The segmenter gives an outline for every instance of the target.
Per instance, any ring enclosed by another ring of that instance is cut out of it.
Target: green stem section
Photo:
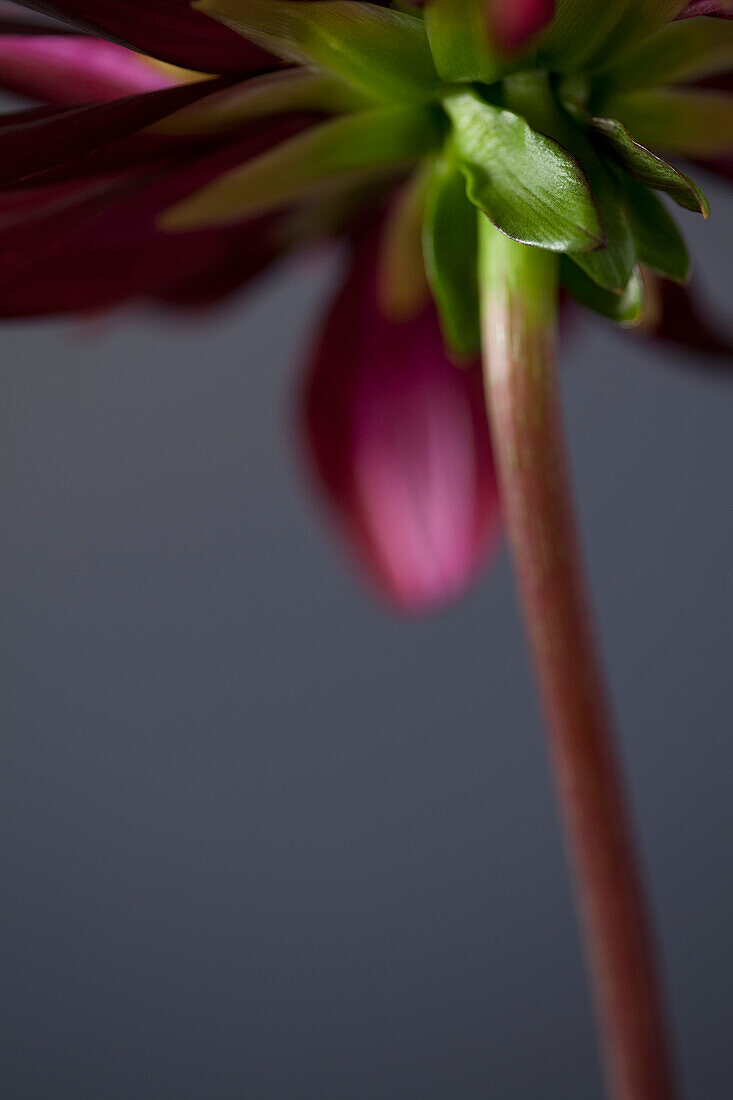
[[[591,628],[565,455],[555,368],[556,258],[550,253],[513,242],[480,217],[480,251],[486,396],[502,493],[504,513],[528,637],[547,726],[568,855],[573,872],[610,1096],[618,1100],[670,1100],[674,1093],[652,947]]]

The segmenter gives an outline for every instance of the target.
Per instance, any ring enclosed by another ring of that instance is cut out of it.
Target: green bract
[[[461,357],[474,357],[480,346],[479,298],[476,265],[477,245],[477,221],[475,210],[467,196],[465,179],[456,157],[448,150],[435,164],[428,188],[423,231],[423,247],[425,268],[437,307],[446,343]]]
[[[426,25],[430,44],[438,73],[448,82],[476,81],[486,83],[496,82],[506,67],[502,58],[490,42],[483,10],[485,0],[432,0],[426,11]]]
[[[429,0],[422,9],[359,3],[352,0],[200,0],[194,6],[300,68],[262,78],[247,102],[224,98],[221,111],[254,115],[294,107],[324,112],[332,117],[221,178],[165,215],[167,228],[206,226],[285,206],[324,187],[363,188],[366,179],[400,179],[417,167],[421,181],[412,221],[423,219],[421,261],[440,315],[446,341],[460,359],[474,355],[479,343],[476,261],[477,219],[487,218],[507,236],[540,249],[564,253],[559,276],[569,292],[589,308],[622,323],[636,322],[644,311],[643,267],[680,282],[687,278],[689,263],[683,239],[658,191],[685,208],[708,216],[708,203],[697,184],[663,155],[712,155],[733,145],[733,100],[714,91],[693,89],[681,82],[718,73],[733,64],[733,23],[696,18],[670,23],[686,4],[675,0],[557,0],[555,18],[520,50],[507,55],[491,37],[483,0]],[[390,301],[398,301],[401,265],[392,248]]]
[[[460,166],[466,176],[468,197],[500,229],[515,240],[554,251],[575,251],[597,248],[604,243],[604,235],[588,180],[577,161],[553,140],[531,128],[522,116],[484,102],[476,91],[447,96],[444,104],[453,125]]]

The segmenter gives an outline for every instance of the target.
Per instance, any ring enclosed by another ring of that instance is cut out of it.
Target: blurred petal
[[[705,15],[710,15],[725,18],[733,18],[733,3],[729,0],[692,0],[687,6],[676,18],[682,19]]]
[[[113,99],[169,87],[174,83],[172,76],[134,52],[116,44],[90,37],[73,35],[30,35],[0,34],[0,87],[32,99],[55,104],[80,104]]]
[[[308,458],[351,547],[384,596],[404,611],[421,612],[459,596],[485,565],[495,545],[499,519],[498,497],[484,406],[480,371],[476,365],[464,371],[448,362],[433,305],[402,324],[389,321],[378,311],[376,278],[378,246],[373,231],[359,240],[351,270],[331,309],[308,369],[304,406]]]
[[[262,71],[274,64],[273,59],[266,53],[229,29],[193,9],[189,0],[17,0],[25,7],[60,18],[77,26],[176,65],[206,73],[249,73]]]
[[[651,291],[657,295],[656,308],[657,314],[651,326],[634,330],[641,334],[686,350],[697,356],[703,356],[716,361],[715,365],[727,370],[733,369],[733,332],[727,332],[708,314],[702,310],[688,287],[684,287],[672,282],[651,276]]]
[[[0,194],[0,316],[35,316],[109,308],[127,300],[153,296],[165,298],[211,300],[245,281],[279,253],[283,242],[273,231],[274,219],[251,221],[234,232],[210,231],[177,235],[160,234],[155,225],[160,210],[232,166],[264,151],[271,144],[308,124],[308,120],[296,116],[253,126],[249,135],[232,147],[184,164],[139,164],[124,172],[109,173]]]
[[[703,158],[696,159],[695,163],[701,168],[730,182],[733,182],[733,155],[728,157],[710,158],[711,159]]]
[[[542,29],[553,18],[555,6],[554,0],[485,0],[486,17],[492,39],[500,50],[509,53],[517,52],[525,43],[530,38]]]
[[[220,86],[219,82],[205,80],[114,100],[68,107],[33,108],[0,116],[0,185],[6,186],[66,164],[142,130],[184,106],[206,96]]]

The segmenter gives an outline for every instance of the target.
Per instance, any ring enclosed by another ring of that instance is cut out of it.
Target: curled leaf
[[[500,230],[517,241],[556,251],[593,249],[603,244],[603,234],[587,178],[576,160],[555,141],[532,129],[521,116],[484,102],[474,91],[449,96],[444,104],[454,124],[454,138],[460,166],[466,177],[468,196]]]

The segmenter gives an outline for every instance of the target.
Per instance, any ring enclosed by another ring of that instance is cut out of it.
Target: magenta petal
[[[484,0],[487,20],[492,39],[502,51],[509,53],[518,52],[531,37],[537,33],[553,18],[555,6],[554,0]]]
[[[309,461],[355,554],[388,601],[407,612],[423,612],[460,595],[486,564],[495,545],[499,520],[498,496],[478,366],[462,370],[447,360],[433,306],[406,323],[392,323],[381,316],[376,305],[375,250],[372,240],[361,239],[347,279],[328,316],[308,370],[303,412]]]
[[[733,18],[733,4],[728,0],[692,0],[676,18],[681,19],[705,15],[715,16],[723,18]]]
[[[193,9],[189,0],[17,0],[25,7],[66,20],[76,26],[111,39],[165,61],[201,72],[216,74],[231,73],[246,74],[263,71],[274,63],[268,54],[213,19]]]
[[[169,87],[174,83],[171,76],[147,61],[139,54],[110,42],[77,35],[8,35],[0,35],[0,87],[32,99],[55,104],[78,104],[108,100]]]

